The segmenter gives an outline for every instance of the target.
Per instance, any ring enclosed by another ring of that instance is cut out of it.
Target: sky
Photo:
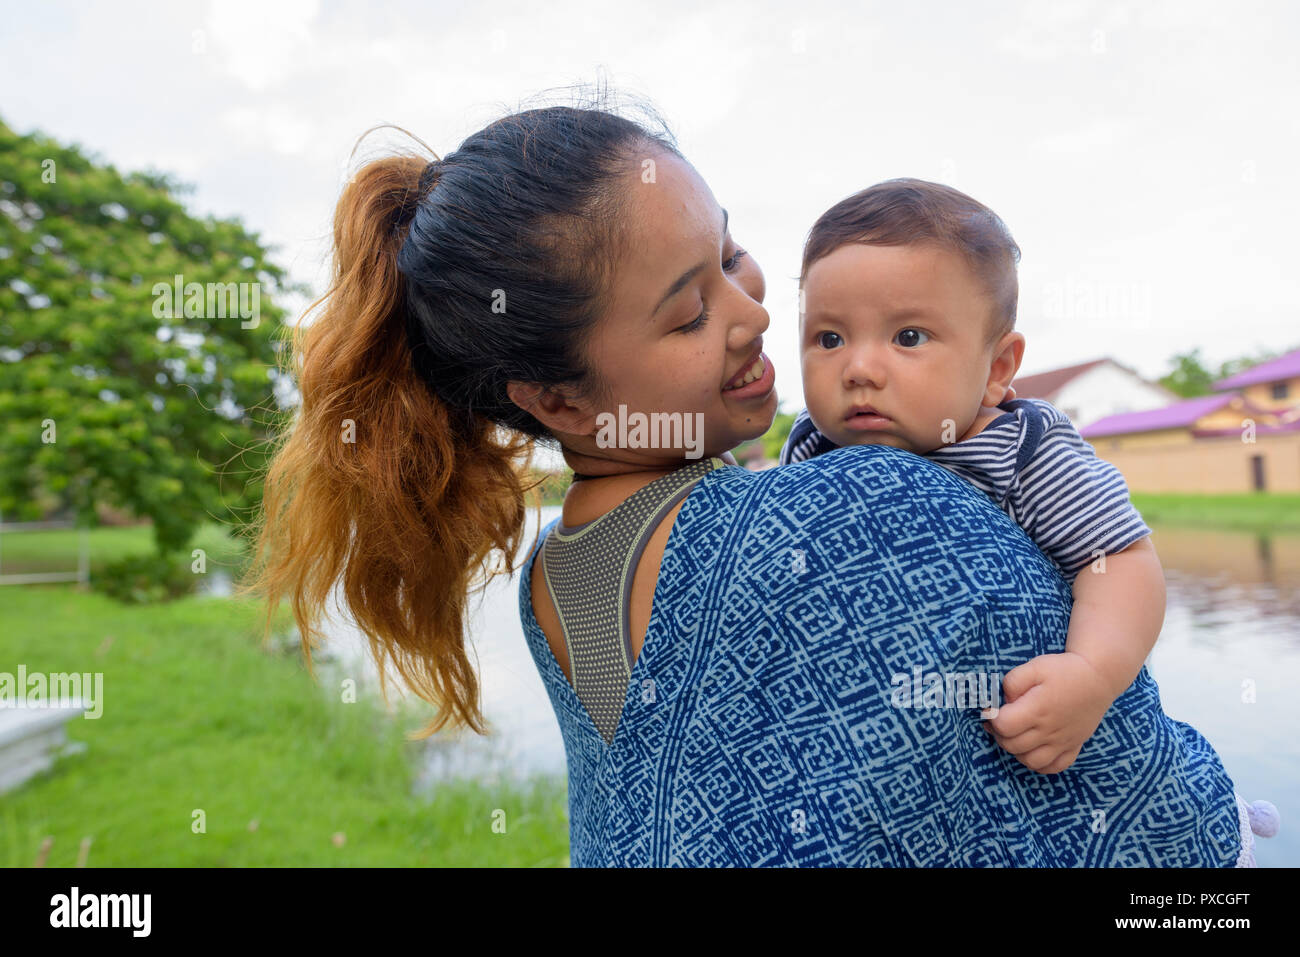
[[[306,0],[146,3],[22,3],[0,0],[0,118],[21,133],[38,130],[124,170],[161,169],[196,187],[184,200],[194,213],[238,218],[275,248],[274,259],[319,293],[327,275],[330,221],[357,137],[378,123],[396,123],[444,154],[477,129],[547,89],[597,80],[652,101],[731,219],[732,235],[765,269],[771,325],[764,338],[784,410],[800,409],[796,281],[802,244],[816,216],[843,197],[883,179],[908,175],[952,184],[999,212],[1022,249],[1019,329],[1027,339],[1022,375],[1109,356],[1152,379],[1167,371],[1169,356],[1198,347],[1209,363],[1300,346],[1300,108],[1299,5],[1292,3],[1106,2],[983,3],[658,2],[653,4],[324,2]],[[362,150],[381,151],[387,141],[372,134]]]

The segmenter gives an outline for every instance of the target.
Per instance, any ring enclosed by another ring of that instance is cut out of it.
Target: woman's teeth
[[[764,363],[761,355],[753,365],[740,380],[733,385],[728,386],[724,391],[730,391],[741,387],[761,377],[764,370]]]

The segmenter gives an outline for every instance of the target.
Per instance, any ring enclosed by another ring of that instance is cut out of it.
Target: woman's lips
[[[755,380],[743,386],[733,389],[724,389],[722,393],[730,398],[745,399],[766,395],[773,388],[775,375],[773,365],[765,353],[760,352],[759,358],[763,361],[764,368],[762,374]]]

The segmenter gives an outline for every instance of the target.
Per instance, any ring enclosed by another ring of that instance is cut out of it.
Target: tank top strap
[[[558,521],[543,543],[539,557],[542,576],[561,625],[570,664],[573,689],[607,744],[611,743],[621,715],[634,662],[630,624],[631,591],[636,568],[650,538],[669,511],[685,498],[702,477],[727,463],[718,457],[703,459],[653,480],[602,516],[572,527]]]

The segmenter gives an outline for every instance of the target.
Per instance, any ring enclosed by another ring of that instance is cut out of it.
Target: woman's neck
[[[586,480],[591,480],[616,477],[656,477],[681,467],[681,464],[658,464],[620,461],[590,456],[564,448],[564,459],[569,468]]]

